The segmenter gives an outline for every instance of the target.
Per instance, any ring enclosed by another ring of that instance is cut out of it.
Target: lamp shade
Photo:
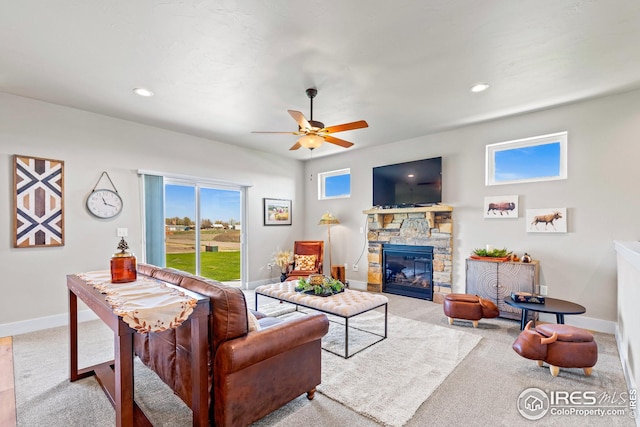
[[[338,219],[331,214],[329,213],[325,213],[321,218],[318,224],[319,225],[328,225],[339,224],[339,223]]]
[[[317,135],[312,134],[308,134],[300,138],[297,142],[303,147],[310,149],[314,149],[318,147],[324,143],[324,139],[321,137]]]

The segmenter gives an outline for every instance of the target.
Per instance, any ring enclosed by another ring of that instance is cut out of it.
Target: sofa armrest
[[[268,328],[251,332],[246,336],[226,341],[219,347],[215,356],[215,370],[220,369],[227,374],[239,371],[247,367],[280,354],[285,353],[294,348],[312,341],[320,340],[328,331],[329,323],[325,314],[315,313],[301,318],[283,322]]]

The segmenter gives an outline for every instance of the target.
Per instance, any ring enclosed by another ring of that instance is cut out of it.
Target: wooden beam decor
[[[17,155],[14,155],[14,217],[13,222],[15,248],[64,246],[64,201],[63,197],[64,181],[64,161]]]

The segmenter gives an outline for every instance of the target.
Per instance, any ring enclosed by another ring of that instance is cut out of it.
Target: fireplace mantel
[[[368,210],[364,210],[363,213],[365,214],[374,216],[374,221],[381,227],[384,222],[384,216],[387,215],[415,213],[425,213],[427,219],[429,223],[429,227],[433,228],[434,226],[436,212],[449,212],[453,211],[453,207],[445,205],[435,205],[433,206],[398,208],[373,208]]]

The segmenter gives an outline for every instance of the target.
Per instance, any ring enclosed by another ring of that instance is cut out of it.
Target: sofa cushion
[[[256,331],[261,329],[261,326],[258,320],[254,314],[253,314],[249,309],[247,313],[248,319],[248,328],[249,332]]]
[[[299,255],[295,254],[295,265],[294,270],[303,271],[314,271],[316,267],[316,259],[317,259],[316,255]]]

